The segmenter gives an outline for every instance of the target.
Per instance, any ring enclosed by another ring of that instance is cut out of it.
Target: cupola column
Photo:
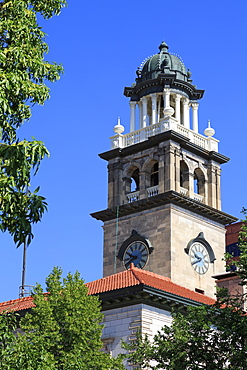
[[[142,101],[140,101],[142,100],[138,101],[139,113],[139,128],[140,130],[143,126],[143,118],[142,105]]]
[[[152,106],[152,125],[156,124],[157,120],[157,95],[155,94],[151,94]]]
[[[136,119],[136,102],[132,101],[130,101],[130,128],[130,132],[132,132],[136,130],[135,117]]]
[[[165,88],[163,92],[164,104],[164,108],[170,107],[170,90]]]
[[[176,93],[175,102],[175,117],[180,125],[181,122],[181,118],[180,107],[181,95],[177,94]]]
[[[146,127],[147,125],[147,99],[148,98],[144,97],[140,100],[142,100],[142,118],[143,116],[142,123],[142,128]]]
[[[189,104],[189,99],[184,99],[183,102],[183,123],[186,128],[190,129],[190,124],[189,109],[190,109]]]
[[[192,103],[193,119],[193,129],[197,134],[198,132],[198,108],[199,104],[197,103]]]

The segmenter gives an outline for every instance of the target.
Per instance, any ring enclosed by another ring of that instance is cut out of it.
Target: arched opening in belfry
[[[132,174],[131,177],[130,191],[132,192],[139,191],[139,169],[135,169]]]
[[[205,190],[205,178],[203,173],[201,169],[197,168],[196,168],[194,172],[194,193],[199,195],[204,196]]]
[[[151,169],[150,176],[150,185],[151,187],[156,186],[159,184],[159,163],[157,162],[155,162]]]
[[[180,187],[188,190],[189,188],[189,169],[187,165],[184,160],[181,160],[180,163]]]

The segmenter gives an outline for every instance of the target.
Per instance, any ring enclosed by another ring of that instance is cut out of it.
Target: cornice
[[[146,140],[136,144],[134,144],[124,148],[116,148],[99,154],[99,157],[103,159],[108,161],[114,159],[118,157],[125,157],[131,155],[158,145],[163,142],[171,140],[179,144],[182,148],[187,150],[208,160],[211,160],[221,164],[228,162],[229,158],[217,152],[213,151],[209,151],[191,142],[190,139],[172,130],[170,130],[150,137]]]
[[[124,87],[124,95],[131,98],[131,100],[138,101],[142,97],[147,95],[153,92],[162,92],[164,87],[175,88],[183,91],[189,95],[190,99],[195,99],[197,100],[202,98],[205,90],[197,90],[194,85],[190,83],[176,78],[176,74],[175,72],[172,74],[168,74],[160,73],[158,77],[154,79],[150,79],[142,81],[137,81],[137,84],[133,87]]]
[[[174,309],[186,312],[188,306],[201,306],[203,303],[179,296],[175,294],[171,293],[155,288],[149,286],[144,284],[140,284],[128,287],[116,290],[96,294],[99,298],[101,302],[102,306],[102,311],[106,311],[112,309],[130,306],[138,304],[144,304],[155,307],[160,308],[164,310],[171,311]]]
[[[230,215],[188,197],[180,194],[174,191],[170,191],[151,197],[130,203],[123,205],[119,206],[118,213],[119,217],[123,217],[134,213],[139,212],[156,207],[168,204],[172,204],[176,205],[200,215],[218,223],[225,225],[235,222],[238,220],[236,217]],[[116,207],[110,208],[97,212],[91,214],[92,217],[105,222],[116,218]]]

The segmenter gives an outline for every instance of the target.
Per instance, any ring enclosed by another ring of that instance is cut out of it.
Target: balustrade
[[[180,194],[186,196],[187,196],[188,190],[188,189],[181,187],[180,188]]]
[[[128,193],[127,196],[128,203],[131,203],[139,200],[140,199],[139,195],[139,191],[135,191],[135,192]]]
[[[158,190],[159,186],[157,185],[152,187],[147,188],[147,197],[151,197],[153,196],[158,195],[159,191]]]
[[[198,194],[194,194],[194,200],[195,200],[199,202],[203,202],[204,197],[203,196]]]
[[[208,138],[178,123],[176,119],[172,117],[164,117],[160,122],[153,125],[147,126],[129,133],[125,134],[118,134],[111,137],[112,148],[116,148],[118,147],[123,148],[143,141],[148,140],[148,138],[156,135],[166,131],[173,130],[186,137],[193,143],[209,151],[213,150],[218,152],[218,140],[212,137]]]

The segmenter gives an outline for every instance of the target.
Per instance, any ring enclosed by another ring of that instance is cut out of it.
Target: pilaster
[[[175,174],[175,191],[179,193],[180,193],[180,158],[180,152],[179,148],[175,148],[174,153],[174,159],[175,159],[174,163],[175,169],[174,168]]]
[[[220,168],[216,168],[216,197],[217,201],[216,202],[216,206],[218,210],[221,210],[221,170]]]
[[[216,184],[217,179],[216,172],[216,168],[214,164],[213,163],[209,163],[208,168],[208,205],[214,208],[217,208],[217,201]]]
[[[113,192],[114,186],[114,173],[113,168],[114,170],[114,165],[109,163],[107,167],[108,169],[108,208],[112,208],[113,206],[114,200],[113,202],[114,196]]]
[[[166,147],[165,145],[165,191],[174,190],[175,190],[175,154],[176,148],[173,144],[169,143]]]
[[[146,171],[141,171],[139,175],[140,177],[140,189],[139,191],[140,199],[145,199],[147,197],[146,194],[146,188],[150,186],[150,184],[148,182],[148,172]]]
[[[117,161],[117,162],[109,164],[108,167],[108,208],[115,207],[122,204],[123,190],[122,174],[123,172],[123,164],[119,161]]]

